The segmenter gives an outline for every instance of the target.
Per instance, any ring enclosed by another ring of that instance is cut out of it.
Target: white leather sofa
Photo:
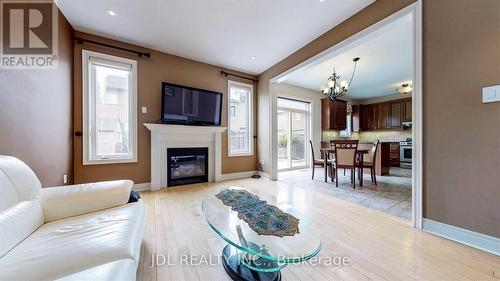
[[[29,281],[49,280],[80,281],[135,280],[139,261],[144,221],[144,206],[142,201],[127,204],[133,182],[128,180],[112,181],[47,188],[41,188],[41,184],[35,174],[25,163],[14,157],[0,155],[0,281],[15,280]]]

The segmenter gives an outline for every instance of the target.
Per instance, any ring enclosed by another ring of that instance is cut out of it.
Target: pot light
[[[402,84],[401,89],[400,91],[405,94],[411,92],[412,90],[412,85],[408,83],[404,83],[406,84]]]
[[[324,0],[319,0],[320,2],[324,2]]]
[[[254,60],[256,59],[256,56],[252,56],[251,59]]]
[[[110,16],[115,16],[118,14],[112,10],[108,9],[105,10],[106,14],[108,14]]]

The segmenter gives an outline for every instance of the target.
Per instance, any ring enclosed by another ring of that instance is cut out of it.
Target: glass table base
[[[281,281],[281,274],[279,269],[283,267],[276,263],[276,262],[260,258],[250,262],[245,262],[245,254],[228,244],[223,250],[222,255],[223,255],[222,262],[225,270],[232,280],[239,281]]]

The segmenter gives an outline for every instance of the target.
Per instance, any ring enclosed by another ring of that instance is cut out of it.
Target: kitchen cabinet
[[[375,130],[376,128],[376,108],[374,104],[369,104],[367,105],[360,105],[360,127],[361,131],[368,131]]]
[[[359,105],[360,123],[360,130],[363,131],[368,131],[366,121],[367,123],[367,116],[366,118],[367,112],[366,114],[367,109],[367,106],[365,105]]]
[[[397,100],[393,101],[379,103],[363,105],[359,105],[360,131],[384,130],[391,129],[391,130],[403,128],[402,124],[406,117],[407,111],[405,107],[409,104],[410,110],[409,114],[411,117],[411,100]]]
[[[376,129],[385,129],[389,127],[390,113],[390,108],[389,103],[380,103],[375,105],[377,109],[376,111],[377,113],[376,121],[377,119],[376,125]]]
[[[321,99],[321,115],[322,117],[321,122],[322,130],[345,130],[347,126],[347,101],[338,100],[332,101],[327,98]]]
[[[392,142],[390,143],[389,144],[389,162],[390,166],[399,167],[400,165],[400,156],[399,143],[397,142]]]
[[[403,102],[401,101],[394,101],[389,103],[390,105],[390,112],[389,116],[388,125],[387,127],[393,129],[401,129],[402,127],[402,120],[403,106]]]
[[[403,108],[404,106],[403,115],[403,121],[406,122],[411,122],[412,120],[412,99],[407,99],[403,100]]]
[[[388,175],[390,170],[390,143],[385,142],[381,142],[383,143],[380,143],[380,155],[381,159],[380,170],[380,174],[383,175]]]

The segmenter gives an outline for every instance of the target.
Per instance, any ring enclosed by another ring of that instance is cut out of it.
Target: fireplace
[[[204,182],[208,181],[208,147],[201,147],[199,148],[167,148],[167,186],[173,186],[193,183]]]

